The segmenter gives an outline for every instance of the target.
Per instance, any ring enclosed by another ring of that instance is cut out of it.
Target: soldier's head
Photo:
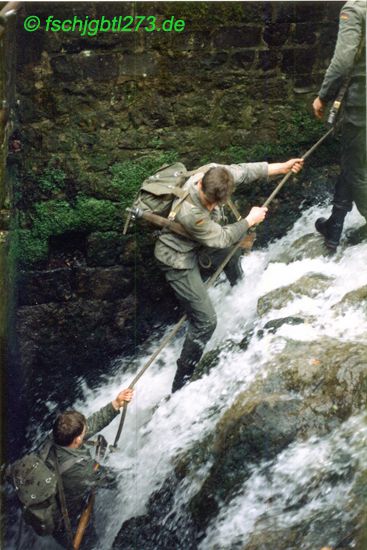
[[[77,411],[69,410],[62,413],[57,417],[53,427],[53,434],[54,442],[58,445],[77,448],[81,446],[86,432],[86,419],[84,415]]]
[[[218,205],[223,204],[230,198],[234,188],[234,179],[231,173],[223,167],[211,167],[205,174],[199,185],[199,190],[204,196],[204,201],[206,198],[206,206],[211,209]]]

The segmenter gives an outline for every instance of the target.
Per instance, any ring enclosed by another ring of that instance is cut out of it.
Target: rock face
[[[323,436],[354,414],[365,409],[367,402],[367,345],[361,344],[341,343],[330,338],[310,343],[290,341],[268,366],[268,377],[257,379],[245,392],[241,393],[233,404],[223,415],[215,428],[211,441],[202,443],[201,452],[195,447],[190,455],[176,459],[176,478],[171,477],[157,494],[151,496],[146,516],[130,520],[123,525],[113,547],[119,550],[130,548],[132,541],[148,550],[152,548],[169,548],[163,543],[170,534],[183,542],[177,548],[196,548],[212,518],[216,517],[220,506],[229,502],[239,491],[250,474],[254,465],[273,459],[293,442],[305,440],[311,436]],[[182,525],[163,523],[158,504],[163,498],[168,499],[182,477],[190,474],[191,463],[199,461],[212,464],[198,491],[181,512]],[[246,549],[271,547],[279,550],[301,544],[303,537],[302,525],[291,530],[275,531],[267,525],[265,516],[262,527],[252,537]],[[156,529],[156,546],[150,544],[144,537]],[[354,503],[360,508],[363,502],[361,495],[354,495]],[[354,526],[353,536],[366,536]],[[365,481],[360,489],[365,492]],[[348,472],[354,468],[349,464]],[[302,507],[301,499],[297,507]],[[216,361],[215,353],[212,359]]]
[[[47,30],[45,21],[51,13],[54,19],[94,19],[135,16],[135,3],[85,2],[69,4],[52,3],[25,4],[17,29],[17,150],[11,154],[15,204],[12,255],[17,259],[20,275],[16,327],[21,343],[14,354],[25,377],[31,380],[38,368],[62,370],[67,363],[77,376],[84,370],[103,367],[116,355],[131,352],[157,325],[178,318],[177,303],[154,264],[152,238],[132,228],[127,236],[122,236],[124,210],[131,202],[141,181],[161,165],[178,157],[191,167],[208,161],[233,162],[283,159],[307,148],[320,134],[319,125],[310,119],[308,109],[312,94],[306,94],[321,80],[326,58],[330,58],[337,29],[339,4],[315,2],[312,11],[300,3],[255,2],[211,5],[205,2],[153,3],[141,5],[146,17],[157,16],[157,24],[170,17],[186,21],[183,32],[92,32],[59,32]],[[299,204],[309,204],[325,190],[324,180],[306,170],[298,184],[272,203],[273,220],[259,231],[258,244],[283,234],[299,211]],[[244,212],[250,204],[262,202],[269,192],[269,184],[255,185],[238,202]],[[35,33],[25,32],[22,22],[29,15],[37,15],[43,24]],[[329,146],[314,162],[320,165],[336,162],[335,149]]]

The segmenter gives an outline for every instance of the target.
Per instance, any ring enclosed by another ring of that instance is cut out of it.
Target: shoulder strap
[[[174,221],[176,216],[182,205],[184,201],[188,198],[189,194],[189,190],[186,190],[182,196],[177,202],[174,208],[173,207],[168,215],[168,219],[171,221]]]
[[[71,526],[70,519],[67,508],[65,494],[63,485],[61,475],[60,467],[58,462],[56,448],[52,445],[52,449],[54,457],[57,480],[59,495],[61,509],[66,531],[69,543],[73,549],[74,547],[73,542],[73,538]]]
[[[243,218],[242,217],[236,206],[232,200],[230,199],[228,199],[226,203],[227,205],[230,209],[238,222],[239,221]]]
[[[71,468],[73,465],[81,461],[82,460],[75,457],[71,457],[60,465],[59,466],[59,471],[61,475]]]

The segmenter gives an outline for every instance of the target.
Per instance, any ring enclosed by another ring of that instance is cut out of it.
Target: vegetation
[[[48,252],[48,241],[50,237],[73,231],[98,232],[121,232],[124,222],[124,216],[125,208],[131,205],[143,180],[164,164],[174,162],[178,156],[174,153],[170,152],[165,154],[144,157],[136,161],[129,161],[117,163],[110,168],[112,179],[108,184],[118,191],[119,200],[114,201],[105,199],[101,199],[81,194],[69,201],[64,198],[54,198],[35,203],[31,211],[26,214],[22,213],[22,227],[14,230],[12,242],[12,253],[22,268],[29,268],[36,263],[46,259]],[[39,181],[44,190],[51,191],[61,190],[67,176],[63,171],[48,166]]]
[[[164,164],[170,164],[178,160],[178,153],[171,151],[166,153],[161,153],[155,156],[150,156],[144,157],[136,161],[127,161],[114,164],[110,169],[112,179],[109,184],[110,188],[118,190],[121,198],[121,206],[122,210],[131,205],[143,180],[156,171]]]
[[[108,233],[121,234],[125,216],[125,209],[131,205],[143,180],[163,165],[182,160],[191,168],[211,161],[231,163],[264,161],[275,162],[303,153],[322,135],[324,128],[310,116],[308,109],[304,105],[295,103],[287,106],[288,117],[283,113],[283,106],[279,106],[279,111],[276,122],[277,139],[268,142],[264,141],[247,146],[230,145],[224,146],[225,140],[217,149],[211,145],[207,132],[197,136],[196,144],[202,153],[193,160],[189,151],[187,158],[172,150],[164,152],[157,150],[136,160],[130,161],[118,162],[109,167],[109,173],[99,172],[96,176],[98,185],[92,186],[93,178],[84,175],[87,185],[80,186],[60,168],[60,159],[51,158],[44,171],[38,179],[35,193],[32,200],[32,186],[27,186],[21,193],[30,193],[30,199],[18,214],[18,229],[15,230],[12,253],[23,268],[30,268],[36,263],[47,259],[50,237],[73,231]],[[313,165],[335,162],[337,157],[335,140],[329,139],[327,146],[323,146],[313,155]],[[143,245],[146,239],[139,231],[139,244]],[[200,147],[200,138],[204,139],[206,147]]]

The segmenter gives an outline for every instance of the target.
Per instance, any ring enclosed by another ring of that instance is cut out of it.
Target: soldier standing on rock
[[[208,262],[214,268],[218,267],[227,255],[231,246],[243,239],[248,229],[264,220],[268,208],[254,206],[246,218],[230,225],[220,225],[224,220],[222,206],[230,197],[235,186],[242,187],[274,175],[285,174],[290,171],[297,173],[303,166],[303,159],[292,159],[286,162],[270,164],[263,162],[234,165],[219,165],[213,164],[206,166],[207,172],[200,172],[189,178],[184,187],[189,190],[189,195],[180,207],[175,218],[191,236],[191,239],[177,235],[166,229],[162,231],[155,248],[155,256],[167,280],[186,311],[190,323],[180,356],[177,362],[178,368],[173,382],[172,391],[176,391],[189,381],[208,341],[214,332],[217,321],[215,312],[199,270],[200,256],[205,251],[205,267],[209,267]],[[235,285],[242,275],[239,252],[231,258],[224,271],[231,285]]]
[[[351,210],[354,201],[361,215],[367,219],[367,175],[366,152],[366,61],[365,57],[366,13],[366,0],[353,0],[346,3],[341,10],[338,36],[333,58],[327,70],[319,93],[313,103],[314,116],[321,119],[327,102],[335,99],[344,80],[352,70],[351,79],[344,102],[344,115],[342,120],[341,137],[341,171],[335,187],[332,213],[328,219],[322,218],[317,219],[315,224],[316,230],[324,236],[326,246],[335,251],[340,239],[346,214]],[[367,223],[353,236],[356,241],[367,237]],[[357,55],[359,49],[363,50]]]

